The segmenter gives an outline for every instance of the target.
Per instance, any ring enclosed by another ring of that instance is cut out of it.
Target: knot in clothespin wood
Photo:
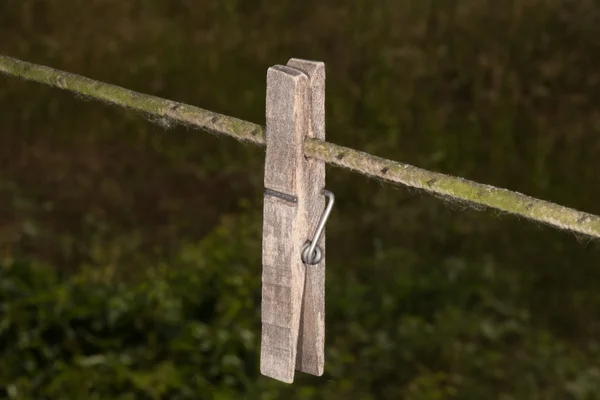
[[[303,146],[306,137],[325,140],[325,65],[321,62],[292,59],[285,66],[277,65],[270,68],[267,73],[266,114],[266,149],[264,182],[263,251],[261,318],[262,325],[260,367],[262,374],[288,383],[293,382],[295,370],[319,376],[323,374],[324,365],[325,307],[325,240],[324,227],[334,202],[333,194],[325,190],[325,165],[322,160],[305,158]],[[325,197],[330,198],[325,209]]]

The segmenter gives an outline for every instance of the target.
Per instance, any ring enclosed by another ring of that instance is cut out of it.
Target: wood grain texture
[[[261,318],[262,322],[260,368],[262,374],[287,383],[293,382],[295,370],[299,327],[305,278],[305,267],[301,259],[301,250],[306,238],[307,222],[304,210],[307,197],[305,173],[306,161],[303,154],[303,143],[309,129],[310,97],[309,83],[306,75],[296,69],[284,66],[270,67],[267,73],[266,117],[267,122],[264,184],[266,191],[264,198],[263,221],[263,257]],[[270,191],[281,192],[283,196],[269,195]],[[296,196],[296,202],[289,201],[290,196]]]
[[[306,265],[305,287],[302,306],[296,363],[296,369],[300,371],[318,376],[323,375],[324,365],[325,319],[325,232],[324,230],[318,243],[322,253],[322,259],[317,265]],[[287,65],[303,72],[308,76],[310,89],[310,109],[308,137],[325,141],[325,66],[323,62],[295,59],[290,59]],[[309,158],[304,169],[304,180],[307,188],[306,197],[302,210],[308,223],[308,230],[304,242],[312,239],[321,216],[325,208],[325,198],[321,192],[325,187],[325,163],[319,159]]]

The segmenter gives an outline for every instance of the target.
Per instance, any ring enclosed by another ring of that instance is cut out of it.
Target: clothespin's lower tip
[[[270,369],[264,369],[261,365],[261,374],[264,376],[280,381],[284,383],[290,384],[294,382],[294,375],[282,375],[278,373],[272,373],[274,372]]]
[[[271,356],[261,351],[260,367],[260,371],[261,375],[289,384],[293,383],[295,374],[295,370],[293,369],[282,367],[278,361]]]
[[[302,371],[304,372],[317,377],[323,376],[324,372],[323,368],[321,368],[317,370],[306,371]]]

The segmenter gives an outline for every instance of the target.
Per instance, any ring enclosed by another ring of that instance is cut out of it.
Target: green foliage
[[[433,265],[420,263],[407,250],[375,262],[370,275],[360,276],[336,264],[329,266],[326,375],[319,379],[300,374],[292,387],[259,376],[258,366],[260,335],[260,255],[255,251],[260,241],[260,218],[226,219],[200,243],[183,247],[168,265],[149,265],[144,276],[131,283],[117,280],[101,268],[86,270],[71,276],[59,277],[53,269],[25,262],[4,262],[0,271],[2,313],[0,335],[2,358],[0,382],[8,398],[118,399],[285,398],[292,395],[303,399],[380,398],[434,399],[457,398],[567,398],[586,399],[598,393],[598,370],[593,362],[600,354],[597,348],[584,351],[533,325],[528,308],[518,302],[522,289],[515,277],[501,272],[491,261],[472,264],[450,259]]]
[[[254,260],[245,256],[255,236],[242,231],[239,236],[230,238],[222,228],[194,248],[184,249],[171,265],[149,267],[145,276],[135,283],[116,282],[101,270],[88,270],[61,280],[47,267],[15,262],[4,265],[2,269],[2,364],[0,386],[5,387],[10,398],[197,398],[198,394],[220,398],[251,385],[256,374],[256,336],[258,332],[259,312],[255,301],[260,292],[259,279],[250,267],[260,265]],[[215,241],[221,242],[221,247],[215,247]]]

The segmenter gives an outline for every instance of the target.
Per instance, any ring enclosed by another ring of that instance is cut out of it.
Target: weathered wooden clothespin
[[[266,112],[266,152],[264,181],[265,189],[264,196],[261,317],[262,325],[260,366],[261,374],[289,383],[293,382],[295,370],[321,376],[324,368],[325,304],[325,236],[322,231],[334,201],[333,194],[325,190],[325,166],[323,161],[305,157],[303,147],[305,137],[325,140],[325,68],[322,62],[291,59],[286,66],[277,65],[269,68],[267,75]],[[325,196],[330,199],[325,210]]]

